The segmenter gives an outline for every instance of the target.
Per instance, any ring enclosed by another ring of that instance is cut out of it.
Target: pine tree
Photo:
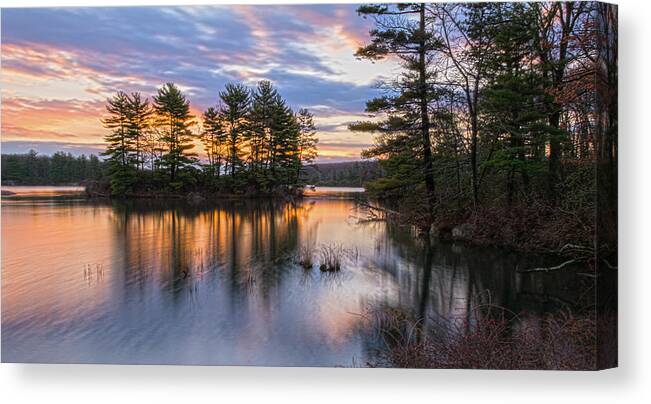
[[[107,100],[106,109],[108,113],[107,117],[102,119],[102,125],[111,131],[104,137],[107,144],[107,149],[102,154],[108,157],[109,175],[111,179],[111,185],[112,193],[119,195],[123,195],[129,191],[135,180],[135,171],[131,165],[131,156],[135,149],[132,134],[129,129],[129,120],[131,116],[130,107],[130,101],[128,95],[121,91]],[[58,162],[59,158],[55,155],[53,162]],[[61,170],[58,166],[56,170]]]
[[[144,169],[145,159],[145,153],[144,149],[145,145],[146,132],[150,130],[152,110],[146,97],[143,99],[140,93],[135,92],[128,96],[128,121],[127,126],[128,130],[128,134],[133,146],[133,152],[130,161],[137,168],[141,170]]]
[[[315,129],[312,115],[305,110],[295,114],[271,83],[262,80],[254,93],[242,84],[227,84],[219,94],[220,102],[218,106],[206,108],[194,135],[192,129],[194,122],[189,103],[178,87],[171,83],[161,86],[151,104],[137,92],[131,94],[119,93],[107,105],[112,114],[102,122],[113,131],[107,138],[110,142],[107,154],[111,154],[114,169],[108,173],[115,184],[115,193],[127,193],[137,178],[140,188],[160,187],[163,182],[162,171],[167,175],[168,183],[176,191],[190,184],[241,191],[245,186],[255,186],[258,191],[268,192],[297,182],[302,164],[313,160],[316,155]],[[204,176],[195,175],[194,164],[199,161],[191,151],[195,137],[202,142],[208,161],[203,165]],[[138,175],[138,170],[145,172],[145,167],[151,167],[151,176]],[[88,166],[88,160],[80,162]]]
[[[294,113],[281,97],[276,101],[273,114],[273,122],[270,133],[272,134],[269,144],[270,156],[269,167],[270,165],[270,175],[273,185],[288,185],[294,181],[296,169],[300,165],[298,158],[299,127]]]
[[[214,107],[210,107],[203,113],[203,126],[201,138],[208,160],[208,172],[211,177],[219,177],[223,160],[225,155],[224,152],[227,141],[227,133],[224,128],[224,124],[218,110]]]
[[[124,166],[129,165],[129,157],[130,153],[133,149],[132,140],[129,133],[129,99],[126,93],[120,91],[114,96],[108,99],[106,109],[109,115],[101,120],[103,126],[112,131],[104,137],[107,144],[107,149],[103,154],[115,163]]]
[[[161,134],[160,138],[166,147],[160,163],[163,168],[168,170],[171,183],[173,187],[179,187],[183,185],[176,182],[178,174],[185,168],[194,163],[196,154],[188,152],[194,147],[193,143],[194,135],[190,129],[195,123],[190,112],[189,103],[178,87],[172,83],[168,83],[159,89],[157,94],[154,98],[154,106],[156,125]]]
[[[495,6],[495,19],[500,24],[492,24],[487,29],[493,39],[489,54],[486,58],[487,70],[492,79],[486,86],[479,106],[484,110],[483,119],[486,133],[492,135],[491,141],[497,145],[497,150],[486,164],[497,168],[505,174],[507,204],[512,204],[517,193],[515,174],[521,177],[523,195],[528,198],[530,189],[530,177],[534,170],[542,168],[542,162],[534,151],[544,145],[552,128],[546,122],[545,107],[548,103],[548,97],[543,91],[544,80],[537,63],[528,56],[535,52],[531,45],[531,39],[535,32],[535,16],[527,5],[515,3],[502,3]]]
[[[318,142],[318,138],[316,136],[316,128],[314,123],[313,116],[307,109],[300,109],[296,117],[298,125],[299,136],[298,141],[298,149],[297,153],[298,159],[295,182],[298,183],[300,180],[301,167],[306,164],[310,164],[317,156],[317,150],[316,146]]]
[[[355,52],[357,57],[373,60],[379,60],[391,55],[400,59],[405,72],[401,80],[392,83],[397,95],[371,102],[366,110],[378,112],[393,112],[393,118],[403,121],[399,128],[392,124],[383,127],[386,129],[397,129],[402,132],[396,138],[402,138],[406,133],[411,138],[418,139],[418,143],[411,141],[402,144],[411,147],[416,146],[421,164],[417,177],[425,183],[429,222],[435,206],[435,184],[432,166],[432,145],[430,129],[429,104],[431,100],[431,93],[428,82],[432,75],[430,68],[430,55],[437,45],[432,39],[427,27],[425,3],[401,3],[396,5],[376,4],[360,6],[357,10],[359,15],[373,17],[376,27],[370,31],[371,43]],[[365,125],[353,125],[352,128],[359,130],[372,127]],[[381,108],[378,104],[384,104]],[[403,117],[398,116],[402,113]]]
[[[223,121],[226,132],[226,142],[228,150],[227,162],[231,177],[235,177],[236,172],[242,167],[242,158],[243,154],[242,145],[243,140],[247,138],[249,125],[248,121],[250,102],[250,91],[244,86],[240,84],[232,84],[230,83],[226,85],[225,90],[219,93],[223,105],[219,112],[221,121]]]
[[[269,81],[261,81],[252,96],[251,111],[251,130],[249,133],[249,139],[251,150],[251,159],[254,172],[258,171],[263,166],[268,169],[273,152],[274,136],[272,129],[274,122],[276,107],[281,97]]]

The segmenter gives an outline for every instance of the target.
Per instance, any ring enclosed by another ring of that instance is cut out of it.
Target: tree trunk
[[[421,122],[421,132],[423,148],[423,157],[425,181],[426,186],[430,221],[434,212],[435,194],[435,185],[432,167],[432,158],[430,134],[430,126],[428,110],[427,84],[426,81],[426,46],[425,23],[425,4],[421,2],[420,9],[420,15],[419,28],[420,32],[419,47],[419,90]]]
[[[556,94],[560,93],[563,88],[563,82],[565,74],[565,67],[567,63],[567,54],[568,42],[573,29],[572,16],[574,9],[574,4],[570,2],[564,4],[565,10],[564,14],[563,5],[559,6],[559,14],[561,21],[561,36],[559,42],[559,51],[558,60],[552,71],[552,88]],[[555,204],[557,197],[556,188],[561,179],[561,166],[560,164],[562,144],[557,134],[553,134],[550,139],[550,143],[548,189],[551,202]],[[555,129],[560,129],[561,106],[556,102],[552,102],[552,110],[549,119],[550,126]]]
[[[549,162],[548,169],[549,173],[548,180],[548,188],[550,199],[554,203],[556,199],[556,188],[560,180],[560,165],[561,143],[554,133],[550,138]],[[549,123],[552,128],[559,129],[560,125],[560,111],[556,111],[549,117]]]
[[[477,158],[478,130],[477,116],[475,111],[475,107],[472,108],[471,127],[471,157],[472,179],[473,203],[476,209],[478,205],[479,198],[478,193],[479,188],[478,181]]]

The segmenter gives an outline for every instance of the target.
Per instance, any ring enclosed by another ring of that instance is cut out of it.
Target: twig
[[[366,208],[372,211],[372,210],[376,210],[381,212],[388,213],[398,216],[400,216],[400,213],[396,211],[390,209],[374,206],[365,202],[361,201],[357,201],[357,203],[361,206]]]
[[[528,269],[524,269],[522,270],[518,269],[517,272],[521,273],[542,272],[549,272],[559,270],[564,268],[575,263],[577,263],[581,261],[577,259],[572,259],[567,261],[566,261],[556,266],[550,267],[541,267]]]
[[[602,258],[602,260],[606,265],[609,269],[616,270],[618,269],[618,267],[609,263],[605,258]]]

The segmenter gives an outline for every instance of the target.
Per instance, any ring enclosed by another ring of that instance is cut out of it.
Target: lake
[[[32,197],[46,197],[63,196],[81,194],[85,188],[80,186],[2,186],[2,191],[7,191],[17,196]]]
[[[408,229],[369,219],[351,196],[359,194],[359,189],[319,188],[309,197],[294,203],[263,201],[225,201],[195,208],[183,202],[129,201],[99,202],[76,198],[2,198],[2,362],[320,366],[363,366],[375,359],[378,337],[367,330],[365,313],[372,307],[399,307],[425,318],[471,318],[475,306],[490,303],[521,313],[522,321],[575,304],[581,291],[574,276],[563,274],[518,274],[515,269],[542,263],[550,258],[526,256],[496,249],[477,248],[451,243],[425,243]],[[319,250],[325,246],[341,248],[343,256],[342,270],[334,273],[319,271]],[[296,261],[302,248],[313,252],[315,267],[305,270]],[[56,196],[69,191],[49,188],[29,192]],[[20,186],[10,189],[22,196]]]

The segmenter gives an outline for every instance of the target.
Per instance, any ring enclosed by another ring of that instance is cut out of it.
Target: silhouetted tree
[[[218,110],[213,107],[209,107],[203,114],[202,134],[201,138],[208,160],[207,168],[210,176],[215,177],[219,177],[221,172],[222,163],[225,155],[225,147],[228,134],[224,128],[224,124]]]
[[[297,154],[299,163],[296,172],[296,177],[295,182],[298,183],[300,179],[301,166],[312,163],[317,156],[317,147],[318,139],[316,136],[316,127],[314,123],[314,116],[306,109],[300,109],[296,117],[299,133]]]
[[[133,154],[130,158],[130,162],[136,166],[140,170],[144,169],[145,159],[145,140],[147,133],[151,128],[151,117],[152,113],[151,108],[147,99],[142,97],[140,93],[135,92],[128,96],[128,121],[127,126],[128,134],[133,146]]]
[[[395,5],[377,4],[359,6],[357,10],[359,15],[373,17],[376,26],[370,31],[371,43],[361,48],[356,52],[356,56],[372,60],[379,60],[391,55],[400,59],[405,72],[401,80],[393,83],[392,87],[398,94],[369,102],[367,106],[368,112],[391,112],[395,121],[383,127],[385,131],[397,129],[403,133],[419,137],[418,153],[422,164],[419,177],[425,182],[427,197],[427,205],[431,216],[436,202],[434,174],[432,170],[432,144],[430,133],[429,103],[431,99],[431,93],[428,88],[428,81],[431,77],[429,55],[435,47],[426,23],[426,3],[403,3]],[[369,125],[352,126],[355,130],[380,129]],[[394,124],[398,120],[402,120],[399,129]],[[414,147],[414,141],[410,141]]]
[[[130,130],[131,106],[129,97],[125,92],[119,91],[117,94],[107,100],[106,108],[108,116],[101,120],[104,127],[111,131],[104,137],[107,144],[107,148],[103,155],[108,157],[109,174],[111,178],[111,187],[114,194],[124,194],[129,191],[135,180],[135,170],[132,164],[132,156],[135,150],[135,143]],[[55,162],[60,156],[56,153],[52,158]]]
[[[182,186],[176,182],[178,173],[188,166],[194,163],[196,154],[189,152],[194,146],[193,142],[194,136],[190,129],[195,123],[191,114],[189,103],[178,87],[171,83],[167,83],[159,89],[157,94],[154,98],[155,123],[160,135],[160,139],[165,145],[165,152],[161,157],[160,165],[168,171],[172,185],[176,187]]]
[[[226,132],[226,142],[228,150],[227,162],[231,177],[235,177],[236,171],[242,167],[242,158],[243,154],[242,145],[242,141],[247,137],[249,129],[249,124],[248,119],[250,103],[250,92],[244,85],[228,83],[223,91],[219,93],[220,98],[223,104],[219,112],[220,118],[224,124],[224,128]]]

